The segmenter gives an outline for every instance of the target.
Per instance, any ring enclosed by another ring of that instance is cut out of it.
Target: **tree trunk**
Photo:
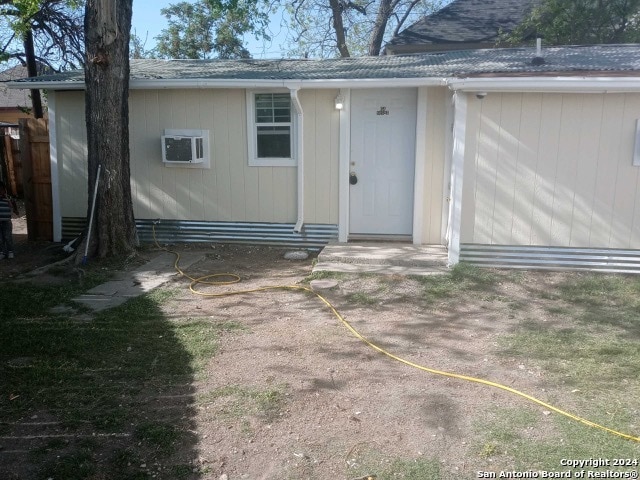
[[[391,14],[391,0],[381,0],[373,30],[372,31],[369,43],[368,55],[373,56],[379,56],[381,48],[389,17]]]
[[[339,0],[329,0],[332,12],[333,22],[333,26],[336,33],[337,47],[342,58],[351,57],[346,43],[346,38],[342,16],[342,9]]]
[[[129,43],[132,13],[132,0],[87,0],[85,15],[86,61],[85,65],[87,142],[88,150],[88,189],[89,195],[87,225],[89,221],[98,165],[103,166],[97,192],[95,212],[90,236],[89,255],[103,257],[131,253],[137,245],[137,237],[133,213],[130,182],[128,108],[129,84]],[[84,242],[79,252],[84,252]]]
[[[33,33],[31,29],[28,29],[24,37],[25,59],[26,59],[28,75],[30,77],[34,77],[38,76],[33,37]],[[31,95],[33,112],[34,118],[43,118],[43,110],[40,89],[31,89]]]

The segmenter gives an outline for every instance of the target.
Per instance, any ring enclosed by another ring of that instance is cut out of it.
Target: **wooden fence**
[[[53,225],[52,192],[50,162],[49,135],[48,123],[47,119],[37,119],[29,118],[20,120],[20,148],[25,206],[27,219],[28,240],[53,240]]]
[[[4,178],[9,194],[13,196],[23,197],[22,176],[22,171],[20,159],[19,142],[16,135],[18,130],[17,127],[2,126],[0,129],[0,154],[2,157]]]

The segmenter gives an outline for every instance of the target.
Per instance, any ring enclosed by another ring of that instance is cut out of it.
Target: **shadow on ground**
[[[80,291],[76,285],[49,286],[5,281],[0,284],[0,386],[0,478],[5,480],[53,478],[58,479],[201,479],[202,466],[197,463],[197,440],[194,426],[193,387],[194,373],[189,341],[194,326],[174,323],[164,318],[159,306],[167,292],[159,291],[134,299],[119,307],[96,314],[56,315],[49,313],[50,308],[71,298]]]

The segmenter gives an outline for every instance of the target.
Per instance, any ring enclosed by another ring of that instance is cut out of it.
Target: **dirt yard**
[[[491,418],[495,406],[506,409],[528,403],[524,400],[496,389],[419,371],[380,354],[352,335],[319,299],[304,293],[278,290],[218,298],[196,298],[178,281],[182,293],[164,307],[167,317],[203,317],[215,322],[240,322],[244,329],[224,336],[219,351],[195,385],[195,429],[198,437],[198,463],[207,474],[202,478],[295,479],[349,479],[386,472],[388,478],[427,478],[407,475],[407,465],[436,458],[442,473],[429,478],[474,478],[477,470],[496,470],[495,459],[481,451],[487,447],[474,440],[481,419]],[[418,279],[382,276],[338,276],[338,287],[322,293],[355,329],[375,344],[418,365],[492,380],[544,398],[568,398],[559,385],[548,382],[539,366],[497,355],[498,338],[513,331],[523,320],[533,318],[543,324],[563,322],[531,299],[534,291],[553,290],[555,282],[565,277],[550,273],[529,275],[516,286],[511,282],[499,283],[469,298],[425,299],[423,284]],[[234,272],[242,277],[242,284],[224,288],[230,290],[296,284],[310,274],[310,262],[286,262],[277,250],[221,248],[190,272],[195,276],[216,272]],[[263,409],[238,406],[238,397],[228,386],[235,386],[243,391],[271,392],[274,404]],[[553,427],[544,408],[531,407],[539,421],[527,435],[545,437]],[[393,469],[399,459],[405,464],[396,475]]]
[[[182,478],[216,480],[381,479],[476,479],[479,471],[524,470],[535,465],[516,464],[517,452],[508,451],[515,438],[561,446],[565,440],[555,414],[504,391],[418,370],[381,354],[354,336],[316,296],[305,292],[273,289],[233,296],[213,297],[193,295],[185,278],[177,278],[164,287],[174,295],[159,304],[165,321],[178,325],[185,322],[220,325],[217,353],[197,368],[189,385],[150,385],[140,394],[152,421],[180,412],[182,433],[188,439],[171,454],[157,454],[125,464],[141,474],[122,478]],[[337,287],[321,292],[352,326],[373,343],[402,358],[430,368],[491,380],[583,413],[590,400],[582,397],[569,381],[559,380],[542,367],[543,362],[506,354],[499,340],[534,322],[537,326],[562,331],[576,328],[577,317],[549,308],[549,301],[570,274],[493,272],[488,283],[433,282],[397,276],[336,275]],[[204,292],[217,293],[274,286],[307,284],[313,260],[286,261],[280,249],[215,245],[177,247],[178,252],[205,248],[206,258],[188,271],[192,277],[228,272],[241,276],[241,283],[222,287],[197,286]],[[504,412],[516,412],[515,436],[494,441],[490,435],[494,420],[497,432]],[[110,478],[97,473],[85,478],[98,480]],[[597,455],[599,446],[595,451],[579,451],[585,455]],[[175,465],[188,465],[187,469],[176,470]]]

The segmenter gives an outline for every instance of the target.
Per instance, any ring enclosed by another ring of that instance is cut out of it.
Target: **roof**
[[[19,79],[28,76],[27,68],[23,66],[16,66],[0,72],[0,108],[6,108],[27,107],[31,105],[31,101],[29,97],[29,90],[9,90],[4,82]]]
[[[487,44],[494,44],[501,32],[511,32],[541,0],[455,0],[434,14],[424,17],[395,36],[388,42],[386,46],[409,45],[429,45],[440,46],[444,44],[482,43]]]
[[[130,88],[154,88],[207,87],[224,86],[241,88],[260,85],[322,84],[332,85],[341,80],[352,86],[360,81],[420,79],[442,80],[446,78],[464,78],[490,74],[506,76],[513,75],[546,76],[554,74],[613,74],[640,77],[640,44],[555,47],[543,48],[544,65],[532,65],[535,54],[535,48],[525,48],[470,50],[406,55],[317,60],[154,60],[147,59],[131,60]],[[63,73],[24,79],[12,83],[11,88],[22,88],[26,85],[56,90],[84,88],[84,71],[78,70]]]

